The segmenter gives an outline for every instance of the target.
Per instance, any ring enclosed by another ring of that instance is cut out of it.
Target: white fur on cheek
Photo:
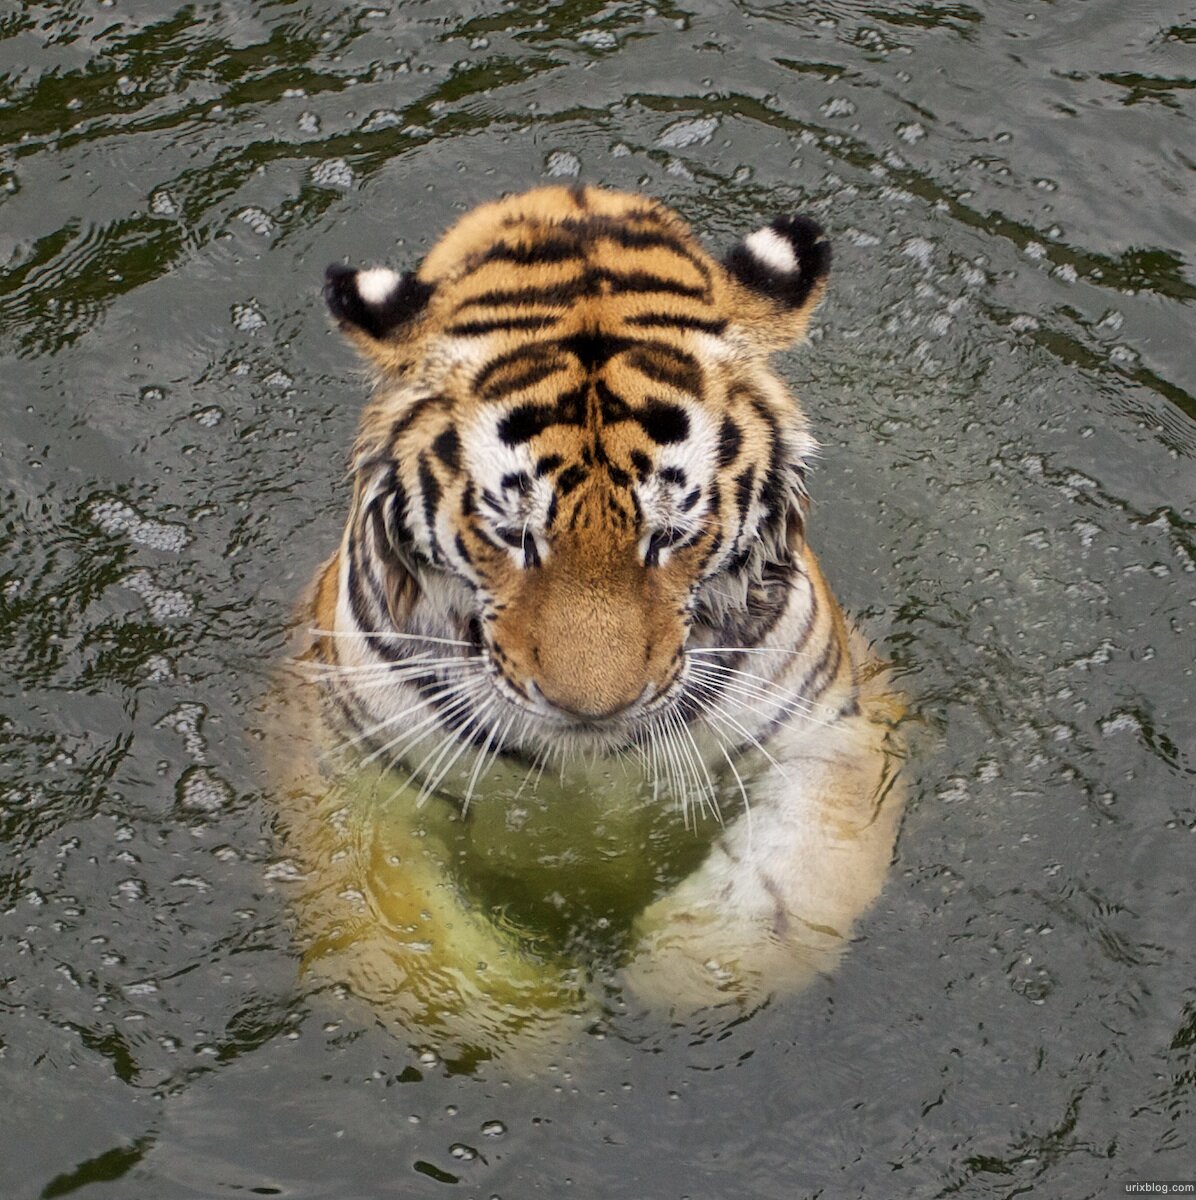
[[[354,281],[361,300],[370,305],[377,306],[384,304],[397,288],[401,278],[399,274],[387,268],[380,267],[358,271]]]
[[[798,261],[790,242],[770,227],[764,227],[754,232],[744,240],[744,244],[755,258],[771,269],[788,275],[798,270]]]

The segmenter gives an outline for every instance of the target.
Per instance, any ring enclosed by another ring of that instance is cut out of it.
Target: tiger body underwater
[[[901,809],[899,711],[883,670],[842,615],[806,542],[806,467],[814,445],[804,415],[768,358],[801,338],[829,277],[830,247],[815,222],[781,217],[714,260],[674,212],[647,197],[588,187],[547,187],[481,206],[460,219],[412,272],[329,267],[324,294],[335,320],[374,370],[376,384],[352,455],[352,509],[338,550],[317,575],[304,616],[301,749],[286,752],[282,831],[301,880],[297,905],[309,963],[420,1032],[491,1048],[565,1013],[591,1019],[600,993],[678,1014],[725,1003],[739,1011],[830,969],[885,878]]]

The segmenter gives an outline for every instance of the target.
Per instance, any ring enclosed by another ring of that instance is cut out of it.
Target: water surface
[[[1191,1178],[1196,1170],[1193,722],[1195,384],[1191,351],[1196,12],[1176,3],[525,3],[88,3],[13,6],[0,13],[0,495],[0,740],[0,1077],[6,1102],[0,1177],[3,1197],[430,1196],[728,1197],[1104,1197],[1132,1178]],[[326,261],[413,263],[456,212],[549,177],[644,189],[674,205],[718,246],[794,207],[819,216],[836,243],[836,270],[810,346],[782,360],[823,443],[811,537],[840,596],[896,664],[917,720],[909,806],[887,888],[836,977],[737,1026],[716,1017],[686,1028],[632,1016],[580,1041],[575,1055],[533,1081],[451,1074],[315,979],[299,979],[256,733],[295,597],[336,538],[347,500],[343,465],[364,390],[318,299]]]

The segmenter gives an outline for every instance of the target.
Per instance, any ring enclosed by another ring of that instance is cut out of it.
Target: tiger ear
[[[361,270],[334,263],[326,269],[323,293],[329,309],[344,332],[367,352],[378,348],[375,343],[391,339],[423,311],[434,289],[419,279],[414,271],[400,274],[382,266]]]
[[[780,349],[803,338],[810,318],[825,293],[831,262],[831,246],[820,225],[808,217],[792,215],[779,217],[741,240],[722,260],[725,269],[740,289],[735,320],[768,349]]]

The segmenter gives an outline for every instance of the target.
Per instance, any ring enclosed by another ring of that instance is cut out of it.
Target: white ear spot
[[[394,292],[401,281],[401,275],[387,268],[378,267],[358,271],[354,280],[358,294],[361,300],[368,305],[376,307],[384,305]]]
[[[785,274],[791,274],[799,269],[798,260],[790,241],[770,227],[764,227],[757,230],[744,239],[744,245],[756,259],[771,270]]]

